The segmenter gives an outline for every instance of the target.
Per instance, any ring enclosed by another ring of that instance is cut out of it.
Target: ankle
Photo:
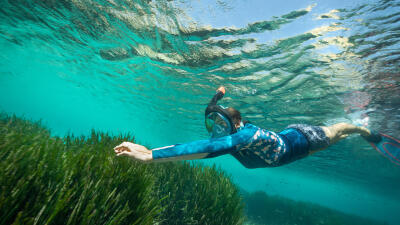
[[[372,130],[369,132],[370,134],[366,136],[362,135],[363,138],[370,142],[377,143],[381,141],[382,139],[382,138],[379,132],[377,132]]]

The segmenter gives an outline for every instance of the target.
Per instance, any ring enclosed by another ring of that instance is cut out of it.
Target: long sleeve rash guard
[[[219,156],[225,154],[231,154],[247,168],[255,168],[279,166],[293,161],[308,155],[308,143],[306,138],[298,130],[291,128],[284,130],[278,134],[258,127],[248,123],[234,134],[218,138],[213,138],[204,140],[200,140],[187,143],[168,146],[151,150],[154,160],[165,158],[172,159],[183,159],[189,155],[201,154],[205,158],[209,158]]]

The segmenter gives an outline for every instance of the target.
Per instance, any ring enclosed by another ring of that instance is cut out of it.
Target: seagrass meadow
[[[211,167],[194,166],[187,163],[141,164],[128,159],[114,156],[112,148],[123,140],[134,141],[132,136],[111,137],[107,134],[92,132],[90,137],[75,137],[71,135],[64,138],[51,137],[49,132],[38,123],[34,123],[14,117],[3,117],[0,122],[0,224],[241,224],[244,219],[243,205],[238,190],[221,170]]]
[[[379,223],[342,213],[314,204],[293,201],[285,198],[270,196],[263,192],[248,193],[232,183],[230,176],[218,168],[184,162],[153,164],[138,163],[127,158],[116,157],[112,151],[113,147],[123,141],[134,141],[134,137],[127,135],[111,136],[107,134],[93,131],[89,137],[68,135],[63,138],[51,136],[50,131],[43,127],[40,122],[33,122],[15,117],[2,115],[0,121],[0,224],[166,224],[178,225],[195,224],[302,224],[306,225],[317,224],[323,225],[328,224],[370,225]]]

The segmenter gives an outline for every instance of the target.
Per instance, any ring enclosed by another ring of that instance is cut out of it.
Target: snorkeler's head
[[[243,124],[241,121],[241,115],[239,111],[234,108],[230,107],[225,107],[221,105],[217,105],[217,102],[222,99],[225,93],[225,87],[220,87],[208,105],[205,111],[205,125],[207,130],[212,138],[216,138],[225,136],[231,134],[236,133],[237,131]]]
[[[232,107],[228,107],[227,109],[226,107],[226,111],[229,113],[229,117],[230,116],[232,121],[236,127],[239,127],[242,119],[241,117],[241,113],[239,111]]]

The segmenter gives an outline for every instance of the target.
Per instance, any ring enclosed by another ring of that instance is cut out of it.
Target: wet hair
[[[241,123],[240,122],[242,118],[241,117],[241,113],[239,111],[232,107],[229,107],[226,109],[229,114],[231,117],[233,121],[231,121],[235,124]]]

